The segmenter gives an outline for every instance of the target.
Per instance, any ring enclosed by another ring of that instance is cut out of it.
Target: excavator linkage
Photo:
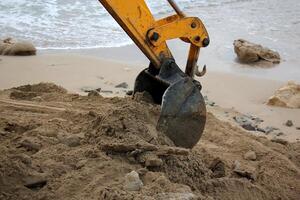
[[[205,103],[201,93],[201,84],[194,79],[194,75],[201,76],[206,72],[206,68],[202,73],[198,71],[197,61],[200,53],[200,48],[208,46],[209,42],[209,37],[204,25],[198,17],[186,17],[173,0],[167,0],[176,12],[176,14],[170,16],[156,21],[144,0],[132,0],[128,1],[120,0],[99,0],[99,1],[130,37],[150,61],[149,67],[141,72],[136,79],[133,93],[146,91],[152,95],[154,102],[161,105],[161,113],[157,125],[157,130],[163,132],[173,141],[175,145],[187,148],[192,148],[199,140],[205,127],[206,117],[206,112]],[[190,44],[190,48],[185,73],[180,69],[176,63],[165,41],[179,38],[183,41]]]

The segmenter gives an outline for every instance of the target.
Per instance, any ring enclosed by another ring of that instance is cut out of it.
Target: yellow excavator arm
[[[149,9],[144,0],[130,0],[126,1],[122,0],[99,0],[107,10],[121,26],[156,68],[160,68],[163,60],[167,58],[173,58],[171,53],[165,41],[173,39],[180,38],[184,41],[191,44],[186,70],[187,73],[192,76],[192,72],[197,62],[200,48],[208,46],[209,42],[209,37],[205,27],[200,19],[196,17],[186,17],[179,9],[173,0],[168,0],[170,4],[175,10],[177,14],[161,19],[156,21]]]
[[[202,76],[204,74],[198,71],[197,62],[199,56],[200,48],[208,46],[210,41],[207,31],[201,20],[196,17],[187,17],[179,8],[173,0],[168,0],[169,3],[177,13],[168,17],[158,20],[155,19],[144,0],[99,0],[99,1],[124,30],[150,61],[150,66],[139,74],[135,83],[134,93],[147,91],[151,94],[155,102],[162,104],[162,109],[157,128],[171,138],[176,145],[191,148],[197,143],[201,136],[205,125],[206,113],[204,101],[200,92],[201,84],[193,79],[194,75]],[[185,71],[184,73],[178,67],[166,42],[175,38],[179,38],[183,41],[190,44],[190,48]],[[193,128],[190,132],[186,134],[186,127]]]

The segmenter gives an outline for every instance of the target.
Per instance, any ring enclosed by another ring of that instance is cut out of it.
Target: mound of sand
[[[276,64],[280,63],[280,57],[279,53],[257,44],[252,43],[248,41],[241,39],[239,39],[234,41],[234,50],[240,62],[245,63],[253,63],[262,64],[261,67],[264,64]]]
[[[269,99],[267,103],[268,105],[275,106],[291,108],[300,108],[300,85],[295,83],[296,82],[289,81],[288,84],[277,90],[273,96],[269,98]]]
[[[19,56],[23,56],[36,55],[36,49],[33,44],[30,43],[25,41],[18,41],[11,38],[6,38],[8,39],[0,40],[0,55],[4,55]]]
[[[240,129],[218,119],[209,113],[206,128],[200,143],[191,150],[175,147],[169,139],[156,131],[155,126],[159,115],[160,107],[146,102],[134,100],[130,98],[104,98],[100,96],[81,96],[67,93],[60,90],[43,90],[40,94],[40,102],[17,99],[10,100],[10,96],[17,88],[0,92],[0,199],[109,199],[113,200],[130,199],[211,199],[234,200],[253,199],[257,200],[280,199],[298,199],[300,192],[300,143],[290,143],[283,145],[269,141],[265,138],[252,136]],[[18,87],[20,91],[27,93],[41,91],[37,85]],[[249,160],[243,155],[252,150],[257,156]]]

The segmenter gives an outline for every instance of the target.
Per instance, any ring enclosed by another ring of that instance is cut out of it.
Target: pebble
[[[145,166],[148,167],[158,167],[162,165],[163,163],[163,161],[159,158],[147,158],[145,162]]]
[[[292,120],[286,120],[288,121],[284,124],[288,127],[292,127],[293,125],[293,124]]]
[[[62,139],[62,143],[70,147],[76,147],[80,145],[81,138],[79,136],[73,135],[75,136],[70,136]]]
[[[25,179],[25,183],[24,186],[30,189],[34,190],[38,190],[45,186],[47,184],[47,180],[45,178],[41,177],[31,176],[33,177],[28,177]]]
[[[241,165],[239,161],[235,160],[233,166],[233,172],[242,177],[244,177],[251,180],[255,180],[256,178],[255,174],[252,172],[248,170],[244,169],[241,168]]]
[[[221,160],[219,159],[221,158],[217,158],[213,160],[209,167],[213,173],[212,177],[217,178],[225,177],[226,173],[225,168],[225,163]]]
[[[246,160],[250,160],[255,161],[257,158],[256,153],[253,151],[248,151],[248,152],[244,154],[244,159]]]
[[[108,93],[112,94],[114,92],[110,90],[101,90],[101,93]]]
[[[115,86],[115,88],[128,88],[128,84],[125,82],[123,82]]]
[[[281,136],[285,134],[282,132],[280,132],[275,135],[277,136]]]
[[[25,139],[20,142],[20,147],[22,147],[26,149],[28,151],[36,151],[36,152],[40,150],[42,146],[39,144],[35,142],[30,139]]]
[[[139,191],[143,186],[143,182],[140,180],[139,175],[136,171],[133,171],[125,175],[125,179],[124,188],[125,189],[129,191]]]
[[[101,95],[97,92],[99,91],[93,90],[88,92],[88,96],[91,97],[99,96]]]
[[[126,92],[126,95],[130,96],[133,95],[133,90],[130,90]]]
[[[274,138],[270,140],[273,141],[271,142],[278,143],[283,145],[287,145],[288,143],[288,141],[278,138]]]

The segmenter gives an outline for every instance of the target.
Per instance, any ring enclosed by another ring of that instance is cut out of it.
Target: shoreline
[[[132,90],[135,78],[142,69],[146,67],[139,64],[131,64],[124,62],[113,62],[108,59],[104,60],[93,55],[78,54],[74,54],[66,53],[47,54],[41,53],[37,56],[23,57],[14,57],[0,56],[0,89],[2,90],[26,84],[33,84],[41,82],[52,82],[62,86],[72,93],[87,94],[83,90],[91,90],[99,88],[106,92],[100,94],[106,97],[120,96],[124,96],[128,90]],[[291,141],[299,141],[299,131],[295,127],[300,127],[300,109],[292,109],[266,106],[265,101],[280,87],[286,83],[284,82],[257,78],[229,73],[210,71],[204,76],[198,80],[203,84],[202,96],[207,96],[209,100],[214,102],[217,106],[209,106],[209,109],[217,113],[218,117],[223,120],[232,122],[233,116],[241,113],[255,116],[265,120],[261,125],[265,127],[270,126],[278,128],[285,134],[279,137]],[[115,88],[115,86],[125,81],[129,86],[128,88]],[[283,124],[288,120],[294,121],[294,127],[287,127]],[[266,137],[276,137],[271,134]]]

